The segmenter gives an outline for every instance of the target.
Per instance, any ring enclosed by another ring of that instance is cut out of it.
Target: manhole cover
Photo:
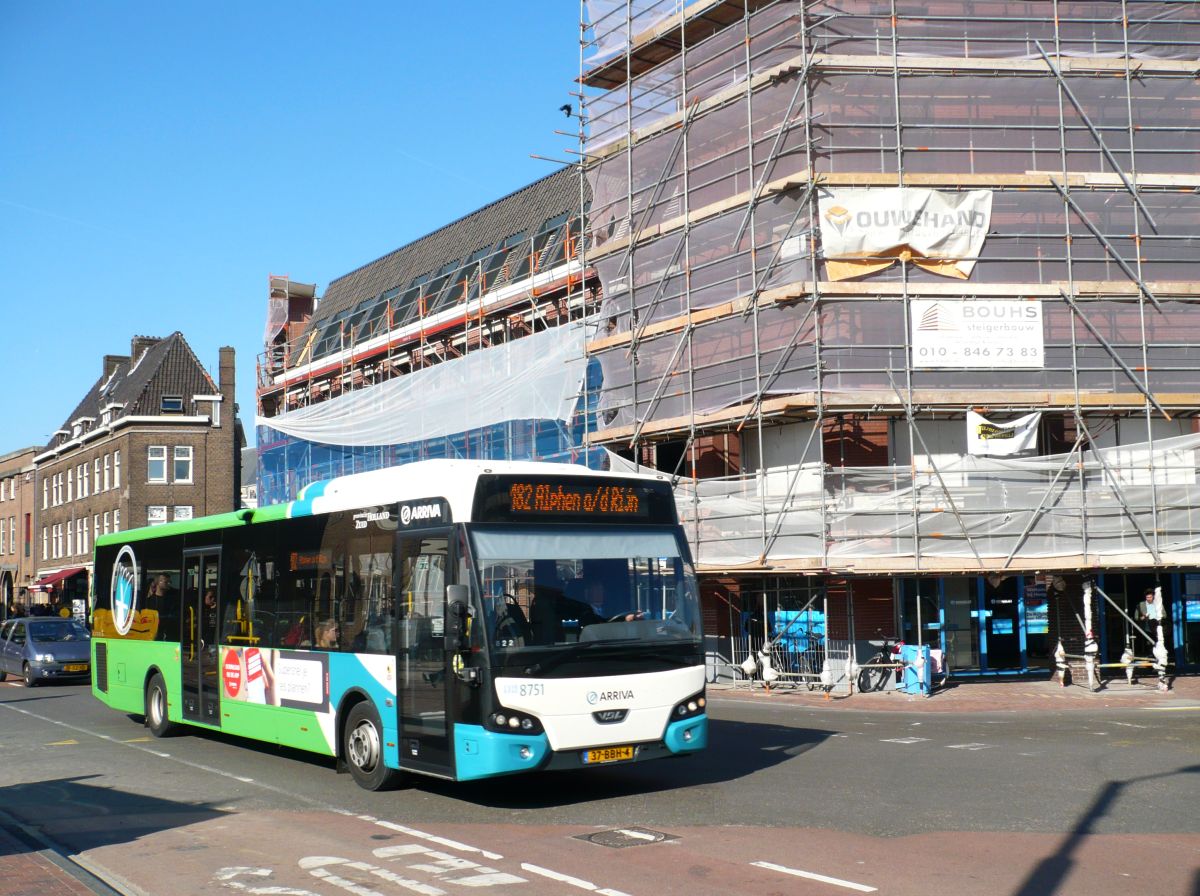
[[[624,828],[598,832],[590,834],[575,835],[575,839],[579,839],[610,848],[621,848],[644,845],[678,839],[673,835],[641,828]]]

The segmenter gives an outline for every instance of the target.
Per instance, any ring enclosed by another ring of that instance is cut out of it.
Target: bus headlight
[[[493,713],[486,717],[485,726],[492,730],[508,733],[519,732],[528,734],[539,733],[543,730],[540,723],[535,717],[508,710],[504,710]]]
[[[700,715],[705,712],[706,702],[706,698],[703,691],[690,697],[676,705],[672,713],[671,720],[678,721]]]

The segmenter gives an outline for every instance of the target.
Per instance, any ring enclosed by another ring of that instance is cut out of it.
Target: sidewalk
[[[1154,678],[1142,678],[1143,683],[1131,686],[1123,679],[1107,681],[1103,690],[1093,692],[1082,686],[1061,687],[1057,681],[1043,679],[1027,680],[952,679],[950,683],[927,697],[889,691],[827,697],[819,690],[809,691],[806,687],[774,686],[768,693],[758,681],[751,689],[746,682],[708,684],[710,697],[765,702],[821,709],[880,711],[975,713],[1112,708],[1200,709],[1200,676],[1190,675],[1174,678],[1170,692],[1158,692]]]
[[[120,896],[119,892],[49,848],[38,843],[7,815],[0,813],[0,892],[6,896]]]

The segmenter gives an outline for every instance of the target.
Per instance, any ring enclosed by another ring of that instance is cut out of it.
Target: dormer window
[[[182,413],[184,409],[184,402],[182,396],[172,396],[164,395],[161,400],[161,411],[164,413]]]

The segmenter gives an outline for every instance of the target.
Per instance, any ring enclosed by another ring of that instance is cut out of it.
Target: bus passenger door
[[[219,592],[220,554],[218,547],[184,552],[184,569],[182,599],[181,653],[182,712],[184,719],[216,726],[220,725],[220,688],[217,616],[220,599]]]
[[[447,533],[443,531],[401,533],[397,541],[395,569],[397,578],[396,596],[398,623],[397,689],[400,736],[400,761],[402,766],[440,773],[450,771],[446,697],[448,690],[444,637],[445,590],[449,566]]]

